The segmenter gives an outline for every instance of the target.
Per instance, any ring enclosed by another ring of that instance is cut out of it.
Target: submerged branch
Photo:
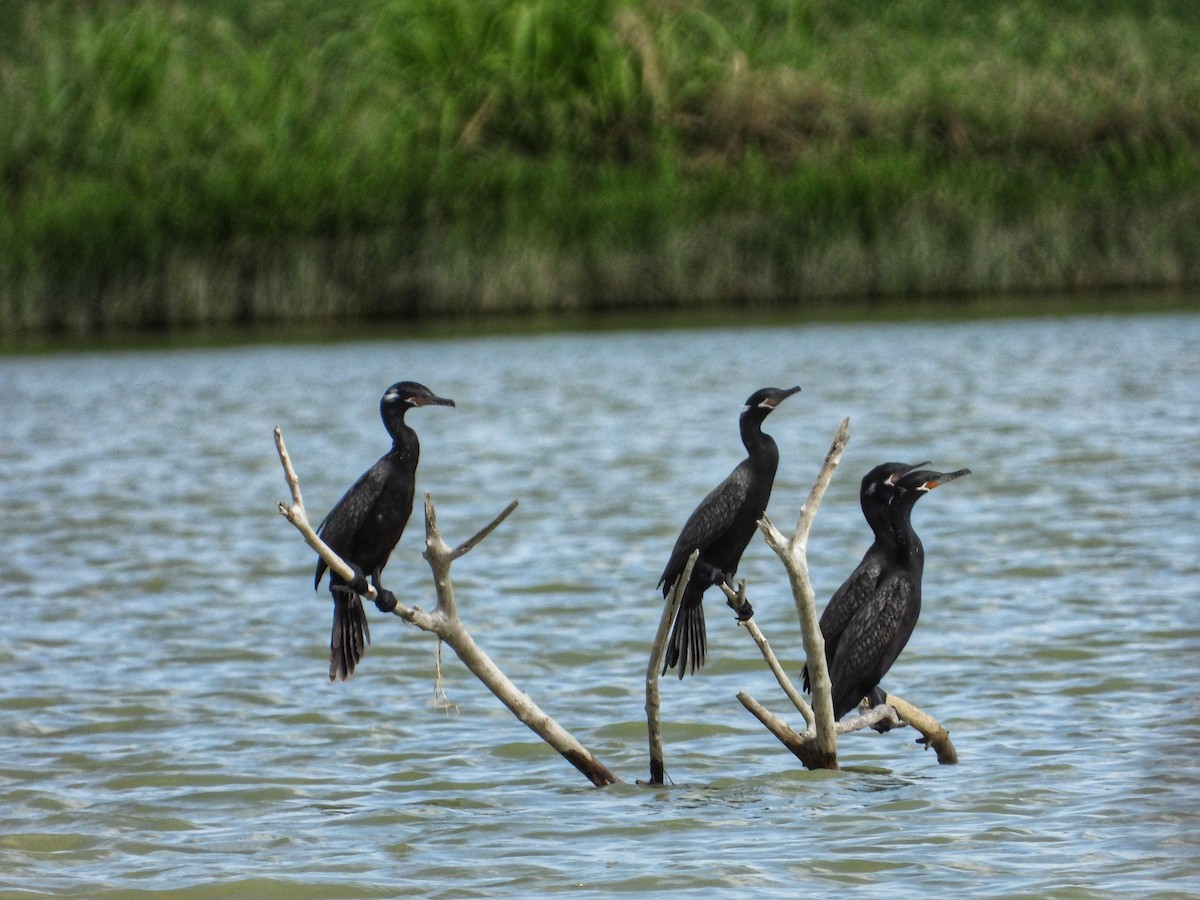
[[[889,694],[885,702],[842,722],[833,720],[832,695],[823,639],[816,614],[815,597],[808,575],[807,543],[816,513],[849,440],[849,418],[841,422],[816,480],[800,513],[794,533],[790,537],[783,535],[765,516],[759,524],[768,543],[781,559],[788,573],[801,625],[812,694],[812,710],[808,709],[782,670],[757,626],[750,620],[746,624],[784,691],[804,717],[808,726],[806,732],[798,733],[744,691],[738,694],[738,700],[809,768],[837,768],[836,736],[870,727],[885,730],[910,725],[923,735],[918,742],[936,750],[940,764],[957,763],[957,755],[946,730],[932,717],[902,699]],[[725,591],[732,605],[744,597],[744,582],[736,595],[725,585]]]
[[[699,550],[695,550],[689,558],[682,573],[669,592],[651,650],[646,676],[646,700],[645,709],[647,716],[650,759],[650,784],[665,784],[665,771],[660,712],[660,672],[671,627],[678,610],[684,587],[688,582],[699,556]]]
[[[452,562],[468,551],[502,521],[515,507],[515,502],[473,538],[453,550],[445,543],[438,528],[431,494],[425,496],[426,522],[426,558],[433,572],[438,601],[430,629],[453,649],[460,659],[517,718],[550,745],[598,787],[616,783],[620,780],[590,753],[585,747],[548,715],[526,694],[518,689],[474,640],[457,615],[450,570]]]

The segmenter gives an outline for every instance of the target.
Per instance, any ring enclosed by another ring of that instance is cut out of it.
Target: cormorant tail
[[[329,676],[331,681],[338,679],[343,681],[353,673],[365,650],[365,645],[370,642],[368,621],[360,596],[345,590],[332,590],[334,609],[331,643]]]
[[[681,680],[685,674],[692,674],[703,665],[706,655],[706,632],[702,601],[702,594],[693,598],[686,591],[679,608],[668,644],[663,671],[664,676],[668,669],[678,666],[678,676]]]

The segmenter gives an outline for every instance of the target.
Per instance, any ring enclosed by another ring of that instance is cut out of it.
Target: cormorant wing
[[[879,560],[868,551],[857,567],[834,593],[821,615],[819,625],[824,642],[827,664],[831,664],[838,646],[851,619],[872,597],[876,589],[882,568]],[[802,672],[805,691],[811,691],[807,664]]]
[[[749,478],[740,464],[727,478],[704,498],[692,513],[685,524],[660,579],[659,586],[664,588],[664,597],[682,573],[690,556],[698,548],[702,554],[733,525],[749,491]]]
[[[886,576],[879,584],[871,599],[856,612],[845,628],[830,666],[830,678],[835,687],[835,695],[849,691],[861,691],[860,696],[846,699],[855,703],[882,679],[906,644],[915,622],[910,609],[916,588],[910,578]],[[839,697],[834,695],[835,711],[839,705]]]
[[[317,527],[317,533],[330,548],[341,555],[348,551],[356,533],[366,520],[373,506],[383,489],[387,479],[387,469],[381,459],[363,474],[346,492]],[[318,588],[327,566],[323,559],[318,559],[313,587]]]

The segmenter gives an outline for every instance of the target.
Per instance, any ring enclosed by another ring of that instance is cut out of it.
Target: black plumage
[[[911,514],[916,501],[931,489],[969,473],[968,468],[951,473],[920,470],[908,472],[896,479],[886,518],[887,528],[894,550],[891,556],[885,555],[875,588],[870,597],[848,619],[830,661],[834,717],[840,718],[860,704],[865,696],[873,706],[884,699],[879,684],[909,640],[920,613],[924,552],[922,544],[911,524]]]
[[[860,504],[864,517],[874,536],[874,540],[853,572],[834,593],[821,616],[819,626],[824,640],[827,665],[831,664],[839,641],[852,616],[872,597],[883,569],[893,563],[896,555],[895,544],[888,523],[889,506],[894,494],[896,478],[929,463],[925,462],[914,465],[889,461],[874,467],[862,479],[860,489]],[[804,690],[810,691],[809,671],[806,665],[803,671]]]
[[[329,677],[344,680],[352,674],[370,639],[366,615],[359,593],[366,591],[366,576],[377,593],[377,605],[387,612],[396,607],[395,597],[380,584],[380,574],[397,544],[411,514],[415,490],[415,475],[419,458],[418,434],[404,421],[409,408],[430,405],[454,406],[454,401],[434,395],[430,389],[416,382],[400,382],[389,387],[380,401],[381,418],[393,442],[391,449],[358,479],[318,526],[318,534],[341,558],[357,570],[356,581],[349,583],[331,573],[329,583],[334,605]],[[323,560],[317,562],[314,584],[317,588],[327,567]]]
[[[779,461],[778,449],[774,440],[762,431],[762,422],[784,399],[801,390],[797,386],[789,389],[767,388],[758,390],[748,398],[740,416],[741,437],[748,455],[725,480],[704,498],[685,523],[659,582],[665,598],[681,575],[691,554],[699,548],[700,554],[683,594],[667,648],[663,673],[677,666],[679,678],[703,665],[706,654],[706,634],[702,604],[703,595],[709,587],[723,581],[731,584],[741,558],[768,503]],[[747,618],[752,612],[744,607],[742,615]]]

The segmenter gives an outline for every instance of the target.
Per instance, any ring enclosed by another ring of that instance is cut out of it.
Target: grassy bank
[[[1190,284],[1200,281],[1200,7],[1192,0],[1121,4],[1100,0],[1048,4],[919,0],[864,5],[854,0],[628,0],[377,0],[333,5],[313,0],[133,0],[102,4],[41,1],[0,5],[0,327],[11,333],[352,318],[393,319],[468,313],[719,305],[734,300],[787,307],[833,297]]]

